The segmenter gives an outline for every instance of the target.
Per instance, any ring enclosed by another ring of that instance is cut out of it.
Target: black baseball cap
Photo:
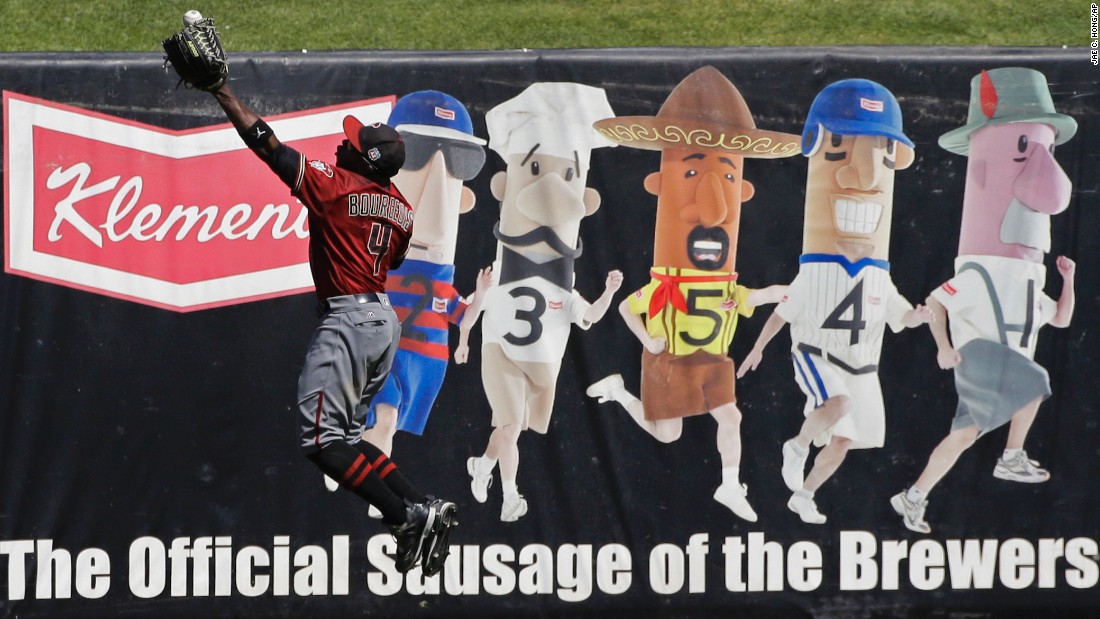
[[[388,178],[397,174],[405,160],[405,147],[403,139],[397,131],[388,125],[380,122],[365,125],[353,116],[347,115],[343,122],[344,133],[352,146],[359,152],[369,166]]]

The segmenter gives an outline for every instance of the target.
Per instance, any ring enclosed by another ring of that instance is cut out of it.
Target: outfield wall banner
[[[4,274],[0,276],[0,617],[912,617],[1093,616],[1100,607],[1100,388],[1092,372],[1100,359],[1100,177],[1100,81],[1086,49],[844,47],[838,48],[669,48],[471,52],[230,53],[232,89],[319,170],[334,162],[344,115],[398,125],[411,154],[397,182],[417,211],[411,261],[389,282],[404,325],[401,378],[384,396],[417,403],[393,437],[392,458],[417,489],[456,501],[460,521],[442,574],[396,571],[393,537],[353,493],[328,490],[323,476],[296,448],[296,381],[317,316],[309,271],[307,212],[281,181],[246,149],[210,95],[183,87],[155,54],[11,54],[0,56],[3,109]],[[483,502],[474,499],[467,460],[485,453],[494,425],[519,424],[517,485],[527,511],[507,502],[498,465]],[[822,519],[793,497],[782,471],[784,444],[803,429],[804,411],[827,402],[847,404],[831,432],[816,433],[804,470]],[[927,534],[906,528],[896,496],[977,435],[926,497]],[[465,350],[457,326],[483,266],[495,277]],[[929,319],[952,336],[963,363],[939,355]],[[998,459],[1022,435],[1027,454],[1007,468]],[[754,357],[754,342],[776,324],[775,338]],[[1025,412],[990,421],[986,408]],[[1041,400],[1030,429],[1025,411]]]

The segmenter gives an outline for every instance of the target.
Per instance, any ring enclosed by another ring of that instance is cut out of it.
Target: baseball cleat
[[[395,556],[395,565],[400,572],[405,573],[412,569],[420,559],[424,545],[431,533],[437,518],[437,507],[432,504],[427,505],[412,503],[406,503],[406,522],[390,527],[397,545]]]
[[[453,528],[459,524],[457,518],[457,506],[452,502],[436,499],[430,504],[437,509],[437,517],[433,527],[431,535],[423,550],[421,563],[424,576],[430,577],[440,572],[443,568],[450,551],[449,537]]]

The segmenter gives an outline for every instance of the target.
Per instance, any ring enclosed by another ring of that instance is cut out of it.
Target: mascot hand
[[[757,348],[753,348],[742,362],[736,374],[737,378],[743,378],[747,373],[756,369],[762,360],[762,350]]]
[[[605,292],[609,293],[613,293],[621,287],[623,280],[623,276],[622,271],[614,270],[609,272],[605,281]]]
[[[1059,272],[1064,279],[1072,278],[1075,274],[1076,265],[1073,260],[1065,256],[1059,256],[1056,261],[1056,265]]]
[[[484,268],[479,271],[476,283],[476,294],[483,297],[485,292],[493,286],[492,275],[492,267],[491,265]]]
[[[644,344],[646,350],[653,354],[659,354],[665,350],[667,342],[665,338],[654,338],[650,337]]]
[[[463,364],[468,361],[469,351],[469,346],[464,343],[460,343],[456,348],[454,355],[454,360],[456,364]]]
[[[942,369],[952,369],[961,363],[962,358],[958,351],[954,347],[938,348],[937,357],[938,366]]]

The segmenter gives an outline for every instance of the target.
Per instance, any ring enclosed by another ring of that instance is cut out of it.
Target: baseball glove
[[[228,70],[227,57],[215,28],[213,18],[205,18],[187,26],[171,37],[161,42],[166,54],[163,67],[167,70],[170,64],[181,78],[181,83],[185,83],[190,87],[206,91],[217,90],[228,79]]]

